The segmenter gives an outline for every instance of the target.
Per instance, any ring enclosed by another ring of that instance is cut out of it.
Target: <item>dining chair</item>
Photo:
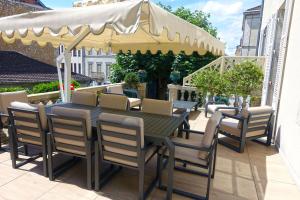
[[[25,91],[20,91],[16,92],[10,92],[0,93],[0,150],[4,150],[2,148],[1,134],[3,134],[3,129],[6,127],[8,127],[8,120],[9,118],[7,109],[13,101],[17,101],[27,103],[29,103],[27,95]],[[25,147],[24,150],[26,149]]]
[[[48,126],[46,114],[44,105],[41,104],[35,105],[19,102],[12,102],[8,110],[10,123],[9,126],[9,140],[11,156],[12,164],[12,168],[18,168],[42,156],[43,158],[43,170],[44,176],[48,176],[47,165],[47,155],[46,138],[46,134],[48,131]],[[29,145],[36,146],[42,149],[42,152],[29,158],[22,161],[17,164],[17,160],[19,155],[18,143]]]
[[[129,108],[133,108],[138,107],[140,111],[141,107],[141,102],[142,102],[140,97],[139,96],[138,92],[134,90],[130,90],[130,93],[135,93],[135,97],[133,97],[129,95],[127,96],[128,98],[129,104]],[[126,96],[127,90],[124,90],[122,85],[115,85],[111,86],[108,86],[107,89],[107,93],[110,94],[117,94]]]
[[[247,109],[242,110],[240,115],[231,115],[223,113],[225,117],[222,121],[219,132],[222,135],[227,136],[224,138],[220,138],[219,143],[229,148],[241,153],[244,152],[244,147],[247,140],[253,140],[259,142],[268,146],[271,144],[272,135],[272,131],[270,131],[272,117],[273,115],[273,111],[272,107],[268,106],[263,106],[259,107],[251,107]],[[238,142],[238,145],[235,145],[226,140],[229,138]],[[264,142],[259,139],[264,137],[268,138]]]
[[[142,112],[147,113],[153,114],[157,114],[167,116],[172,116],[173,112],[173,103],[170,101],[159,100],[153,99],[144,98],[142,102]]]
[[[99,104],[101,108],[108,109],[121,110],[125,111],[128,110],[129,102],[128,103],[128,98],[125,96],[114,94],[101,94],[100,99],[100,100]]]
[[[57,106],[52,108],[51,112],[48,116],[49,124],[49,129],[50,131],[47,137],[49,179],[54,180],[58,174],[72,166],[75,162],[77,158],[82,158],[86,160],[87,172],[87,188],[92,190],[92,163],[93,147],[92,149],[94,139],[92,133],[91,118],[91,114],[89,110],[66,108]],[[55,152],[62,154],[72,156],[73,160],[64,163],[54,169],[53,164],[53,153]]]
[[[156,181],[154,180],[145,193],[144,185],[145,166],[157,152],[158,148],[155,146],[147,144],[144,138],[144,121],[140,118],[114,114],[102,113],[99,117],[97,124],[98,141],[95,145],[95,189],[100,191],[101,180],[108,179],[100,174],[103,170],[103,164],[106,163],[115,165],[131,169],[138,171],[139,183],[139,192],[138,199],[145,199],[150,190]]]
[[[85,105],[90,106],[96,106],[97,104],[97,94],[90,92],[75,91],[72,93],[72,97],[71,99],[72,103],[77,104]]]
[[[189,132],[198,136],[198,138],[191,139],[187,139],[175,137],[174,136],[171,140],[175,146],[175,152],[174,157],[175,161],[183,165],[175,166],[175,170],[178,170],[185,173],[189,173],[193,174],[207,177],[207,183],[206,192],[205,196],[188,192],[178,188],[173,188],[173,192],[193,199],[203,199],[208,200],[210,190],[211,178],[214,178],[216,162],[217,144],[218,137],[217,136],[220,123],[222,119],[222,112],[215,112],[212,116],[208,121],[204,132],[192,130]],[[169,151],[166,147],[160,149],[158,159],[159,167],[159,179],[158,184],[160,188],[165,189],[167,188],[162,185],[162,171],[164,167],[163,158],[169,158]],[[206,170],[205,172],[201,172],[195,168],[197,168]]]

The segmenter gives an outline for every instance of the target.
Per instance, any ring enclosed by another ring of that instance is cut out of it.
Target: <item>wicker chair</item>
[[[102,113],[99,117],[97,129],[98,129],[98,142],[95,146],[95,174],[96,178],[95,183],[95,189],[98,190],[104,184],[99,182],[108,178],[98,175],[104,163],[106,163],[128,168],[138,171],[139,183],[139,192],[138,199],[145,199],[147,195],[152,187],[150,187],[144,192],[144,180],[145,166],[157,152],[158,148],[152,145],[146,145],[144,138],[144,121],[140,118],[112,114]],[[154,180],[150,186],[153,186],[156,180]]]
[[[85,105],[90,106],[96,106],[97,104],[97,95],[94,93],[88,92],[74,91],[72,95],[72,103],[77,104]]]
[[[247,140],[253,140],[258,141],[259,138],[267,137],[267,141],[263,142],[266,146],[271,144],[272,132],[269,130],[271,125],[271,121],[273,114],[272,107],[266,106],[262,106],[260,107],[251,107],[246,110],[242,110],[241,114],[235,116],[223,113],[226,118],[221,122],[219,133],[238,142],[238,146],[235,146],[227,141],[225,141],[227,138],[219,139],[219,143],[224,145],[236,151],[241,153],[244,151],[244,147]]]
[[[194,199],[209,199],[210,186],[211,178],[214,178],[215,168],[216,163],[217,141],[217,135],[222,116],[221,112],[216,112],[209,120],[206,127],[205,132],[203,132],[192,130],[189,132],[201,136],[199,140],[189,140],[181,138],[173,137],[172,141],[175,146],[175,153],[174,157],[176,161],[184,165],[179,166],[175,166],[175,169],[184,172],[207,177],[207,188],[205,196],[202,196],[175,188],[173,188],[173,192]],[[159,153],[158,161],[159,165],[158,168],[160,169],[159,178],[159,187],[166,190],[166,187],[162,185],[161,176],[161,172],[164,166],[163,162],[163,158],[169,158],[169,150],[166,148],[162,148]],[[200,168],[205,170],[208,172],[200,172],[187,167],[188,165]]]
[[[122,85],[115,85],[113,86],[108,86],[107,89],[107,93],[112,94],[125,95],[126,97],[126,93],[130,92],[130,93],[134,92],[132,90],[128,91],[124,90]],[[128,94],[129,106],[131,108],[139,107],[140,110],[141,106],[141,101],[142,103],[141,99],[140,99],[137,91],[134,91],[136,97],[130,97]]]
[[[57,175],[74,164],[77,159],[75,158],[81,158],[86,159],[87,163],[87,188],[92,190],[92,166],[93,144],[94,139],[92,135],[91,119],[91,114],[89,110],[74,109],[59,107],[52,107],[52,114],[48,116],[50,133],[47,135],[48,159],[49,179],[54,180]],[[62,164],[54,170],[53,165],[53,153],[56,152],[71,156],[75,159]]]
[[[43,170],[44,176],[48,176],[47,167],[47,157],[46,138],[46,134],[48,131],[48,126],[46,114],[44,105],[33,105],[25,103],[19,102],[12,102],[10,107],[8,109],[10,123],[9,125],[10,129],[9,134],[10,148],[12,164],[13,168],[18,168],[36,159],[41,156],[43,157]],[[17,164],[17,159],[19,155],[18,146],[18,142],[27,145],[31,145],[40,147],[42,149],[42,153],[31,157]]]
[[[2,150],[2,146],[1,135],[3,132],[3,128],[7,127],[8,125],[8,118],[9,118],[7,109],[13,101],[16,101],[25,103],[29,103],[27,95],[25,91],[21,91],[17,92],[14,92],[0,93],[0,150]]]

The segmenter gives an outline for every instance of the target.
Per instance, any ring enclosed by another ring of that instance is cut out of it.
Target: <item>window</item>
[[[109,79],[111,74],[110,68],[112,64],[113,63],[106,63],[106,78]]]
[[[78,50],[78,57],[81,57],[81,50]]]
[[[63,63],[61,63],[61,69],[64,69],[65,64]]]
[[[73,63],[71,63],[71,72],[74,72]]]
[[[77,73],[77,65],[78,64],[74,63],[74,72]]]
[[[77,55],[77,51],[75,50],[73,50],[73,57],[76,57]]]
[[[101,72],[102,63],[97,63],[97,72]]]
[[[88,64],[88,75],[91,76],[92,72],[93,64],[94,63],[90,62]]]
[[[88,52],[88,55],[93,55],[93,50],[91,48]]]
[[[65,53],[64,52],[64,46],[62,45],[61,44],[60,49],[61,54]]]
[[[81,64],[79,62],[78,67],[78,73],[81,74],[82,74]]]

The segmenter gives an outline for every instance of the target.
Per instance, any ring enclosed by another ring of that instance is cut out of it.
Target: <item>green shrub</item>
[[[22,91],[27,89],[20,87],[10,87],[8,88],[0,88],[0,93],[9,92]]]
[[[138,73],[130,72],[128,73],[127,73],[124,79],[124,80],[126,84],[129,88],[137,88],[139,83],[139,78],[137,74]]]
[[[47,92],[58,91],[59,89],[59,83],[58,81],[54,81],[56,82],[42,83],[38,84],[33,87],[32,89],[32,93],[36,94],[37,93],[43,93]],[[74,84],[75,89],[80,87],[80,83],[76,82],[78,81],[72,80],[72,82],[70,83]]]

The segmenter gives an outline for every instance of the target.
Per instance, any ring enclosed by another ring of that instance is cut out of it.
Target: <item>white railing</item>
[[[178,85],[169,84],[168,86],[169,94],[169,101],[173,101],[177,100],[184,101],[191,101],[196,100],[199,98],[198,95],[197,88],[195,87],[184,86]],[[185,95],[186,94],[188,95]]]
[[[212,62],[208,64],[202,68],[189,75],[183,79],[183,86],[192,86],[192,78],[198,73],[203,70],[211,68],[212,69],[216,69],[220,71],[220,73],[222,73],[235,65],[247,60],[255,62],[263,68],[263,72],[264,71],[265,59],[265,57],[251,56],[222,56]]]

